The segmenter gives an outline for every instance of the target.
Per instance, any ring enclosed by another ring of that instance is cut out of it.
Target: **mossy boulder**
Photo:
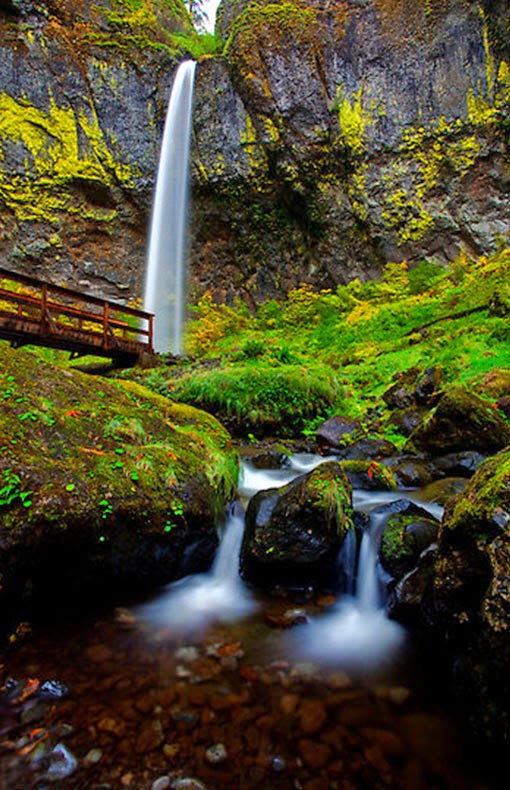
[[[352,443],[358,439],[363,435],[363,431],[360,421],[340,415],[337,415],[330,418],[321,425],[317,430],[316,435],[316,439],[319,450],[322,454],[336,453],[347,445]]]
[[[0,571],[1,597],[14,602],[53,590],[62,601],[72,592],[89,596],[164,583],[188,571],[208,567],[217,544],[215,524],[235,489],[238,463],[227,433],[213,417],[187,405],[176,404],[133,383],[107,380],[41,362],[36,356],[0,345]]]
[[[350,483],[353,488],[364,490],[393,490],[397,488],[395,476],[391,469],[375,461],[361,460],[348,460],[339,462]]]
[[[248,506],[246,517],[246,526],[241,553],[241,567],[244,578],[260,587],[269,588],[276,586],[290,587],[323,586],[333,582],[338,552],[352,522],[351,487],[341,466],[335,462],[325,462],[308,474],[299,477],[284,487],[260,492],[253,497]]]
[[[510,682],[508,672],[510,655],[510,447],[482,464],[463,492],[449,503],[440,529],[437,558],[434,569],[432,592],[432,609],[428,616],[440,633],[447,634],[455,668],[455,686],[473,728],[478,734],[498,743],[508,743],[510,739]]]
[[[411,435],[404,448],[405,451],[417,451],[435,457],[466,450],[474,450],[488,455],[502,449],[510,443],[510,424],[493,404],[464,389],[457,387],[445,392],[436,407],[432,410],[424,421]]]
[[[439,526],[438,521],[431,516],[429,512],[406,499],[401,499],[382,509],[377,508],[372,512],[384,514],[385,508],[390,511],[381,537],[380,558],[383,568],[395,579],[399,580],[416,566],[420,554],[436,540]]]

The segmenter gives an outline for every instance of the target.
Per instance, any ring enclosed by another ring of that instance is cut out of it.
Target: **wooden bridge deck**
[[[0,338],[10,341],[15,346],[31,344],[68,350],[77,356],[89,354],[108,357],[126,363],[134,362],[141,354],[153,354],[153,315],[138,309],[127,307],[64,287],[58,286],[24,275],[8,271],[0,267]]]

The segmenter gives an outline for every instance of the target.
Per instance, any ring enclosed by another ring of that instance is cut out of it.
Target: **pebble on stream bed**
[[[160,632],[155,640],[134,625],[107,620],[96,622],[90,630],[80,625],[63,644],[51,634],[36,635],[8,657],[9,671],[16,677],[60,677],[70,693],[44,700],[45,709],[38,727],[46,734],[34,761],[19,752],[24,727],[29,748],[32,725],[22,725],[22,717],[46,684],[12,681],[0,695],[0,703],[9,715],[0,720],[5,725],[0,738],[0,786],[25,788],[54,777],[68,790],[95,790],[126,787],[136,790],[219,790],[227,787],[326,790],[336,787],[478,789],[461,771],[462,755],[448,717],[420,701],[407,686],[379,681],[377,685],[359,684],[342,670],[324,671],[311,662],[295,662],[277,651],[281,631],[263,623],[263,617],[247,631],[219,626],[194,644],[184,643]],[[61,687],[53,680],[55,692]]]

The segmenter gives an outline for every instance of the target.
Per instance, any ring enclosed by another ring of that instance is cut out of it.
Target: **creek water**
[[[244,519],[242,504],[257,490],[279,486],[325,459],[297,455],[287,469],[268,471],[244,465],[239,502],[228,513],[216,559],[209,573],[196,575],[171,585],[143,604],[87,619],[38,628],[7,657],[2,680],[9,678],[0,713],[0,787],[46,787],[58,778],[62,787],[98,790],[127,787],[144,790],[166,787],[194,790],[206,788],[280,788],[302,790],[377,788],[481,788],[489,786],[476,777],[458,725],[448,710],[445,689],[430,656],[417,652],[412,637],[385,617],[376,549],[383,520],[376,512],[358,545],[352,536],[344,545],[340,562],[345,592],[338,601],[332,595],[270,598],[247,589],[237,574]],[[403,495],[378,492],[355,492],[355,507],[368,514],[381,503]],[[307,622],[287,629],[296,614]],[[48,684],[57,694],[40,693]]]
[[[185,267],[187,231],[189,177],[189,159],[191,132],[191,116],[194,78],[196,63],[192,61],[185,61],[178,67],[171,93],[164,130],[156,183],[149,238],[144,303],[144,310],[154,313],[154,347],[157,352],[180,354],[182,350],[182,337],[184,313],[186,276]]]

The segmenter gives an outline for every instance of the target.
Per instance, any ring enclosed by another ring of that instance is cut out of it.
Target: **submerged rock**
[[[301,476],[282,488],[259,492],[249,503],[246,515],[246,527],[241,552],[241,565],[243,576],[249,581],[266,588],[278,585],[289,587],[326,584],[332,580],[337,554],[351,523],[352,512],[351,499],[351,487],[340,465],[334,462],[325,462],[306,475]]]

